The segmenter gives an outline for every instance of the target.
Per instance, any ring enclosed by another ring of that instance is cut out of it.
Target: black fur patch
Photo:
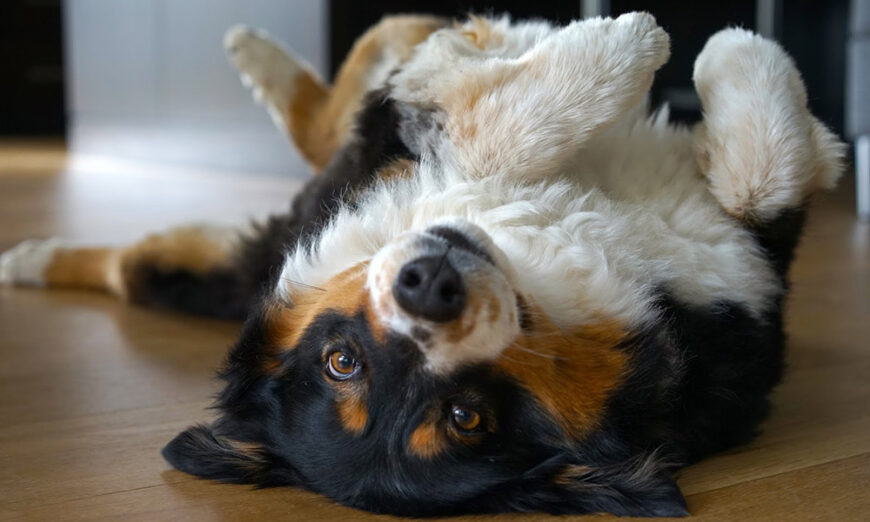
[[[806,205],[799,207],[782,211],[776,218],[764,223],[749,227],[767,254],[780,276],[785,278],[790,266],[806,220]]]
[[[126,281],[128,294],[131,301],[140,304],[196,315],[201,315],[227,319],[242,319],[247,312],[246,299],[242,297],[238,273],[231,268],[198,272],[187,270],[170,270],[146,263],[141,263],[131,269]]]
[[[670,393],[672,407],[665,417],[670,433],[669,445],[677,451],[681,461],[689,463],[708,455],[749,441],[756,435],[758,425],[769,413],[769,393],[781,379],[784,367],[784,336],[780,311],[770,311],[762,318],[754,318],[742,307],[733,303],[720,303],[704,310],[681,304],[666,296],[661,302],[663,317],[669,325],[670,336],[682,357],[682,379]]]

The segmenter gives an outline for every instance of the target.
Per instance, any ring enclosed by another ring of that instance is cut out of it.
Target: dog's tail
[[[425,39],[434,31],[448,23],[445,19],[428,16],[390,16],[371,28],[358,39],[337,74],[334,85],[330,86],[322,80],[312,66],[288,50],[263,31],[237,25],[226,32],[224,45],[230,60],[239,71],[243,82],[252,88],[255,99],[266,107],[278,127],[286,133],[315,172],[321,170],[344,143],[352,127],[353,119],[366,93],[382,86],[394,68],[409,58],[414,47]]]

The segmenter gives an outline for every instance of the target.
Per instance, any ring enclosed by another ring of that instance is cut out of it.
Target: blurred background
[[[125,1],[93,0],[5,0],[0,3],[0,135],[7,137],[53,137],[64,140],[73,153],[93,157],[190,165],[221,170],[305,175],[308,171],[263,110],[255,105],[222,54],[222,35],[228,27],[239,22],[267,29],[315,66],[325,78],[331,78],[357,36],[387,13],[424,12],[460,17],[467,13],[509,13],[518,18],[537,17],[564,22],[579,17],[639,10],[650,10],[672,37],[674,55],[658,76],[653,95],[654,103],[669,102],[675,119],[690,122],[699,118],[699,104],[691,83],[692,62],[709,35],[727,25],[743,26],[779,40],[794,57],[805,79],[813,112],[846,140],[856,134],[847,129],[847,46],[850,36],[850,2],[846,0],[732,0],[728,2],[689,2],[626,0],[495,0],[479,1],[461,0],[147,0]],[[861,36],[862,29],[854,23],[851,32]]]

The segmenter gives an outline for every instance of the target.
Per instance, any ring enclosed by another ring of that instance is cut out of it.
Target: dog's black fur
[[[417,516],[483,512],[542,510],[553,513],[607,512],[622,515],[667,516],[688,514],[682,496],[669,474],[673,469],[751,439],[770,408],[767,397],[783,372],[782,296],[762,319],[755,319],[737,303],[722,302],[702,310],[680,302],[664,288],[660,290],[658,327],[637,334],[622,346],[630,358],[631,371],[607,406],[601,427],[583,440],[567,440],[555,423],[523,388],[481,363],[446,379],[417,372],[416,350],[408,349],[402,337],[390,336],[382,344],[374,339],[363,316],[325,314],[309,325],[296,348],[281,353],[277,372],[263,370],[271,349],[264,313],[270,305],[262,290],[273,287],[286,253],[314,237],[338,207],[375,180],[378,169],[397,158],[416,159],[400,137],[401,116],[386,91],[371,94],[358,118],[355,136],[319,177],[315,177],[296,198],[289,214],[271,218],[245,245],[233,271],[217,274],[149,274],[144,300],[187,311],[233,318],[251,312],[221,374],[226,385],[216,404],[222,415],[214,425],[189,428],[167,445],[162,454],[174,467],[202,477],[264,486],[299,485],[325,494],[342,503],[373,511]],[[332,410],[335,392],[323,378],[322,341],[338,332],[355,341],[352,348],[370,371],[367,401],[371,416],[362,437],[345,431]],[[474,402],[484,413],[484,425],[498,418],[498,430],[475,433],[470,444],[451,446],[446,453],[429,460],[406,454],[402,444],[431,405],[447,400]],[[784,281],[803,222],[804,209],[795,209],[768,223],[755,225],[753,231]]]

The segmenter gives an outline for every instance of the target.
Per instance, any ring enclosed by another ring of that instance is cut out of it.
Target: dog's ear
[[[543,511],[555,514],[607,513],[619,516],[648,517],[680,517],[689,515],[683,495],[668,471],[652,456],[630,460],[626,462],[599,466],[551,462],[534,471],[534,477],[527,476],[524,484],[520,485],[507,502],[515,503],[514,509],[526,511]]]
[[[250,483],[264,485],[269,482],[270,464],[267,455],[259,444],[236,440],[216,433],[213,426],[195,425],[179,434],[163,448],[162,455],[172,466],[181,471],[204,478],[233,483]]]

